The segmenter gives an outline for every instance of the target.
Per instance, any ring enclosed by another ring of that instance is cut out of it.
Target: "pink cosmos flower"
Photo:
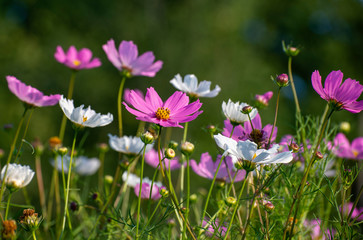
[[[265,94],[261,95],[256,94],[255,96],[256,104],[260,106],[261,107],[267,107],[269,102],[273,95],[273,92],[271,91],[266,92]]]
[[[197,164],[195,160],[190,160],[190,164],[194,172],[200,176],[209,179],[213,179],[221,159],[221,155],[218,155],[215,163],[212,158],[208,152],[201,154],[201,158],[199,164]],[[227,169],[227,167],[228,166],[232,179],[233,179],[236,173],[234,170],[234,165],[230,156],[225,157],[227,164],[228,165],[226,166],[225,162],[222,163],[216,178],[217,180],[229,183],[230,181]],[[242,171],[238,171],[236,177],[235,182],[238,182],[244,179],[245,175],[245,171],[244,170]]]
[[[321,228],[321,224],[322,224],[320,219],[316,220],[314,220],[316,219],[308,221],[307,219],[304,223],[304,226],[310,228],[310,235],[312,240],[318,240],[333,239],[336,231],[333,229],[326,229],[324,234]]]
[[[124,91],[123,97],[124,101],[128,104],[130,104],[130,94],[131,90],[127,88]],[[144,95],[142,91],[138,89],[134,89],[133,91],[142,98],[144,98]]]
[[[179,123],[189,122],[193,120],[204,111],[198,111],[202,105],[199,100],[189,104],[189,98],[184,92],[177,91],[164,102],[161,99],[158,94],[153,87],[149,87],[147,91],[145,99],[141,98],[135,91],[131,90],[130,95],[130,104],[136,109],[130,108],[124,101],[123,103],[128,111],[137,117],[136,119],[147,122],[151,122],[159,125],[165,127],[178,127],[183,128]]]
[[[95,68],[101,66],[101,61],[97,58],[92,59],[92,51],[86,48],[82,48],[78,53],[76,47],[72,46],[68,49],[67,53],[64,52],[61,46],[57,46],[56,51],[54,55],[55,59],[60,63],[74,70],[88,69]]]
[[[142,183],[141,196],[142,199],[149,199],[150,195],[150,190],[151,191],[151,198],[153,200],[157,200],[161,198],[161,194],[159,193],[162,188],[166,188],[162,186],[157,184],[154,182],[153,186],[152,191],[150,189],[151,187],[151,183],[147,181]],[[140,187],[140,183],[138,183],[134,188],[135,195],[138,197],[139,195]]]
[[[217,218],[213,221],[211,223],[207,228],[206,226],[208,225],[209,219],[207,218],[203,221],[202,225],[204,229],[205,227],[205,235],[210,238],[214,235],[216,239],[220,239],[220,238],[225,236],[225,234],[227,231],[227,227],[221,224],[220,223],[219,219]],[[218,231],[215,235],[214,232],[214,231]]]
[[[338,133],[335,138],[334,141],[334,146],[333,150],[335,154],[339,157],[343,158],[352,159],[358,160],[363,159],[363,137],[359,137],[353,140],[351,145],[349,141],[343,133]]]
[[[363,221],[363,208],[354,208],[352,213],[351,218],[354,219],[357,217],[357,221]],[[351,202],[349,202],[344,205],[344,210],[343,214],[346,216],[348,216],[349,215],[351,210],[353,206],[353,203]],[[340,210],[341,212],[341,208],[340,206]]]
[[[239,125],[235,127],[233,132],[232,139],[236,140],[237,141],[241,140],[244,141],[248,139],[252,141],[258,140],[263,148],[266,143],[267,145],[273,126],[270,124],[268,124],[262,128],[262,124],[260,115],[257,112],[256,117],[252,119],[253,128],[256,130],[253,133],[251,125],[249,121],[244,122],[244,128],[240,125]],[[225,126],[222,133],[225,136],[229,137],[233,127],[229,120],[225,120],[224,122]],[[276,126],[272,136],[271,141],[272,143],[276,138],[277,132],[277,128]]]
[[[154,62],[155,58],[153,53],[150,51],[146,52],[138,57],[138,49],[136,45],[131,41],[122,41],[117,52],[115,45],[114,39],[110,39],[103,47],[103,51],[104,50],[110,62],[120,71],[124,71],[128,72],[132,76],[141,76],[154,77],[157,72],[162,68],[163,62],[159,60]]]
[[[15,77],[13,76],[6,76],[6,77],[8,84],[9,90],[20,99],[20,100],[33,107],[37,107],[52,106],[58,103],[61,97],[62,96],[58,94],[46,96],[41,92],[37,89],[27,85],[22,82]]]
[[[316,92],[324,99],[334,106],[336,110],[344,109],[353,113],[359,113],[363,108],[363,100],[357,101],[363,90],[363,86],[358,81],[348,78],[342,83],[343,78],[343,74],[340,70],[336,71],[332,71],[327,77],[324,84],[324,88],[322,87],[321,76],[317,70],[313,72],[311,79],[313,87]]]
[[[159,164],[159,159],[157,151],[153,149],[150,150],[150,151],[145,154],[145,162],[154,168],[157,168]],[[175,170],[180,168],[181,166],[178,159],[177,158],[171,159],[170,160],[165,158],[163,161],[163,164],[164,168],[168,169],[170,165],[170,170]],[[163,156],[163,154],[160,155]]]

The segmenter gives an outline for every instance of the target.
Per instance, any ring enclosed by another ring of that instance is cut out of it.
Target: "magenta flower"
[[[235,127],[233,132],[232,139],[236,140],[237,141],[241,140],[243,141],[247,140],[256,141],[256,140],[260,143],[262,147],[267,144],[273,127],[271,124],[268,124],[262,128],[262,124],[260,115],[257,113],[255,117],[252,121],[253,127],[255,131],[253,131],[251,125],[249,121],[244,122],[244,126],[239,125]],[[222,133],[225,136],[229,137],[233,127],[233,126],[228,119],[224,121],[225,127]],[[277,131],[277,127],[275,127],[275,129],[271,138],[271,142],[272,142],[276,139]]]
[[[152,189],[152,191],[149,189],[151,189],[151,182],[147,181],[142,183],[141,196],[142,199],[149,199],[150,195],[150,191],[151,191],[151,199],[153,200],[157,200],[161,198],[161,194],[159,193],[162,188],[166,188],[154,182]],[[139,197],[140,185],[140,183],[138,183],[134,188],[135,195],[138,197]]]
[[[310,228],[310,236],[312,240],[318,240],[333,239],[335,234],[336,230],[332,229],[326,229],[324,233],[321,227],[322,224],[320,219],[315,220],[315,219],[313,220],[305,220],[304,225],[306,227]]]
[[[28,86],[13,76],[6,76],[6,77],[8,84],[9,90],[15,95],[22,101],[28,105],[32,107],[37,107],[52,106],[58,103],[61,97],[62,96],[58,94],[46,96],[41,92],[37,89],[30,86]]]
[[[193,120],[204,111],[198,111],[202,105],[199,100],[189,104],[189,98],[184,92],[177,91],[164,102],[161,99],[158,94],[153,87],[149,87],[146,92],[145,100],[138,95],[135,91],[131,90],[130,95],[130,104],[136,109],[130,108],[124,101],[123,103],[128,111],[137,117],[136,119],[147,122],[151,122],[159,125],[165,127],[178,127],[183,128],[179,123],[189,122]]]
[[[131,90],[127,88],[124,91],[123,97],[124,101],[128,104],[130,104],[130,94]],[[134,89],[133,91],[142,98],[144,98],[144,95],[142,91],[138,89]]]
[[[203,220],[202,226],[205,230],[205,235],[210,238],[214,235],[216,239],[220,239],[220,238],[225,236],[225,234],[227,231],[227,227],[224,226],[224,224],[220,224],[220,222],[218,218],[217,218],[208,225],[209,220],[207,217],[205,220]],[[217,231],[217,233],[215,235],[213,231]]]
[[[101,61],[97,58],[92,59],[92,51],[86,48],[82,48],[78,53],[76,47],[72,46],[68,49],[67,53],[64,52],[61,46],[57,46],[56,51],[54,55],[55,59],[60,63],[74,70],[88,69],[95,68],[101,66]]]
[[[215,163],[212,158],[208,152],[201,154],[201,158],[199,164],[197,164],[195,160],[190,160],[190,164],[194,172],[200,176],[209,179],[213,179],[216,171],[221,159],[221,155],[218,155]],[[228,166],[232,179],[233,179],[236,173],[236,171],[234,171],[234,165],[231,157],[227,156],[225,159],[227,163],[227,165],[223,161],[219,170],[216,178],[217,180],[229,183],[230,181],[227,169],[227,167]],[[243,169],[242,171],[238,171],[237,174],[235,181],[236,182],[243,180],[245,176],[245,172]]]
[[[103,47],[103,51],[104,50],[110,62],[120,71],[124,71],[128,73],[132,76],[141,76],[154,77],[157,72],[162,68],[163,62],[159,60],[154,62],[155,58],[153,53],[150,51],[146,52],[138,57],[138,49],[136,45],[131,41],[122,41],[117,52],[115,45],[114,39],[110,39]]]
[[[273,95],[273,92],[271,91],[266,92],[265,94],[261,95],[256,94],[255,97],[256,103],[258,106],[259,107],[267,107],[269,102]]]
[[[145,161],[146,163],[154,168],[159,168],[159,159],[157,151],[153,149],[150,150],[150,151],[145,154]],[[162,162],[163,162],[163,164],[164,168],[169,169],[169,165],[170,166],[170,170],[175,170],[180,168],[181,166],[178,159],[177,158],[173,159],[169,159],[171,160],[165,158]],[[163,154],[160,155],[163,157]]]
[[[353,219],[357,218],[357,221],[363,221],[363,208],[354,208],[352,213],[351,218]],[[353,206],[353,203],[351,202],[349,202],[344,205],[344,210],[343,214],[346,216],[348,216],[349,215],[351,210]],[[339,207],[340,211],[341,211],[341,206],[340,209]]]
[[[327,77],[324,84],[324,88],[322,87],[321,76],[317,70],[313,72],[311,79],[313,87],[318,94],[324,99],[334,106],[336,110],[344,109],[353,113],[359,113],[363,108],[363,100],[357,101],[363,90],[363,86],[358,81],[348,78],[342,83],[343,78],[343,74],[340,70],[336,71],[332,71]]]
[[[358,160],[363,159],[363,137],[359,137],[353,140],[351,145],[349,141],[343,133],[338,133],[335,138],[334,141],[334,145],[333,150],[335,154],[339,157],[343,158],[352,159]]]

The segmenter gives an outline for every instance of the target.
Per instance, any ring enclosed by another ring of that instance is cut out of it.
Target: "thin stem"
[[[10,204],[10,201],[12,196],[12,192],[11,191],[8,197],[7,205],[5,214],[5,218],[4,218],[6,222],[8,215],[9,208]]]
[[[144,162],[144,160],[146,149],[147,144],[145,144],[143,151],[142,159],[141,164],[140,176],[139,193],[138,199],[137,212],[137,217],[136,234],[136,239],[139,239],[138,231],[139,229],[140,213],[141,201],[141,196],[143,180]],[[152,190],[154,189],[150,188],[150,192],[152,192]]]
[[[9,153],[4,174],[2,177],[2,179],[6,179],[8,168],[10,162],[13,155],[13,154],[18,137],[23,123],[28,109],[29,108],[25,107],[24,111],[15,134]],[[2,181],[0,193],[0,201],[2,201],[3,194],[5,190],[5,181]]]
[[[186,157],[187,163],[187,192],[186,207],[187,211],[185,215],[186,220],[188,220],[189,216],[189,212],[190,198],[190,163],[189,156]],[[186,236],[186,226],[184,226],[183,233],[183,240]]]
[[[36,236],[35,231],[32,231],[32,235],[34,240],[37,240]]]
[[[63,219],[62,228],[60,239],[62,239],[62,236],[64,232],[65,227],[66,219],[69,197],[69,193],[71,178],[71,174],[73,158],[75,147],[76,140],[78,131],[76,128],[73,141],[71,155],[68,170],[67,186],[66,193],[66,197],[65,202]]]
[[[228,236],[230,230],[233,224],[233,221],[240,204],[239,203],[241,199],[243,191],[244,191],[245,185],[247,181],[246,179],[247,179],[249,172],[246,172],[246,177],[242,186],[242,187],[238,196],[237,202],[235,207],[229,224],[228,227],[227,231],[225,235],[224,240],[226,240]]]
[[[122,102],[122,98],[124,85],[126,78],[123,74],[122,77],[119,89],[117,101],[118,111],[118,115],[119,131],[119,135],[121,138],[123,134],[122,119],[122,110],[121,106]]]
[[[41,160],[39,155],[38,154],[35,158],[36,172],[36,176],[38,185],[39,197],[40,204],[41,206],[44,219],[46,219],[47,218],[46,203],[44,187],[44,184],[42,174],[41,164],[40,160]]]
[[[103,192],[104,178],[104,163],[105,155],[105,151],[101,150],[99,154],[100,166],[98,173],[98,190],[101,194]]]
[[[28,118],[28,120],[25,127],[22,138],[20,139],[24,140],[26,136],[30,122],[32,115],[34,111],[34,108],[31,108]],[[23,141],[20,141],[20,145],[17,152],[15,159],[15,162],[19,163],[18,159],[19,155],[20,154],[23,143]]]
[[[292,69],[291,71],[292,67],[291,68],[292,64],[292,57],[289,57],[288,62],[288,72],[291,85],[292,90],[294,97],[294,99],[296,107],[296,111],[299,113],[301,113],[300,107],[296,91],[292,75]]]
[[[62,175],[63,191],[63,195],[65,198],[66,194],[66,183],[65,179],[64,164],[64,157],[62,154],[61,159],[61,167]],[[68,221],[68,225],[71,230],[72,230],[71,220],[70,219],[69,212],[68,208],[66,208],[66,212]],[[57,178],[57,184],[58,182],[58,176]]]
[[[281,87],[279,87],[277,97],[276,103],[275,114],[273,127],[270,134],[269,140],[267,145],[269,148],[270,144],[273,134],[274,130],[276,126],[278,111],[279,103],[279,99],[280,95]]]
[[[350,220],[354,210],[356,207],[363,192],[363,185],[362,185],[358,194],[355,201],[354,202],[354,203],[350,211],[349,215],[347,219],[348,219],[348,223],[350,222],[349,219]]]
[[[74,87],[75,77],[77,72],[76,71],[72,71],[69,83],[68,90],[67,99],[72,99]],[[64,113],[63,115],[60,129],[59,136],[60,140],[63,141],[66,127],[67,121],[66,115]]]
[[[144,229],[149,225],[151,221],[158,209],[163,200],[163,198],[161,198],[158,202],[156,207],[155,208],[153,212],[149,218],[144,228]]]

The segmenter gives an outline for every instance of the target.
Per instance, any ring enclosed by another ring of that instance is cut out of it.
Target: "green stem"
[[[34,240],[37,240],[36,236],[35,231],[32,231],[32,235]]]
[[[105,155],[105,151],[101,150],[99,156],[100,163],[100,167],[98,173],[98,190],[101,194],[103,193],[104,177],[104,163]]]
[[[139,238],[138,232],[139,228],[140,215],[141,199],[142,186],[143,180],[144,162],[144,160],[146,149],[147,144],[145,144],[143,151],[142,161],[141,162],[140,178],[139,191],[138,201],[137,210],[137,217],[136,234],[136,239],[140,239]],[[151,187],[150,192],[152,192],[152,188]]]
[[[157,210],[162,202],[163,200],[163,198],[161,198],[158,202],[156,207],[155,208],[153,212],[149,218],[144,228],[145,230],[147,227],[150,223],[152,219],[157,211]]]
[[[299,113],[301,113],[300,107],[296,91],[292,75],[292,57],[289,57],[288,62],[288,72],[290,81],[293,94],[294,95],[294,99],[296,107],[296,111]]]
[[[295,220],[297,215],[303,192],[305,184],[311,168],[314,162],[316,153],[317,153],[318,149],[327,125],[329,119],[334,111],[333,107],[327,117],[326,115],[323,122],[323,126],[320,131],[317,143],[311,156],[309,164],[306,170],[300,183],[296,193],[287,218],[285,225],[283,237],[283,240],[286,239],[287,229],[288,231],[288,225],[289,219],[293,210],[294,206],[297,200],[297,204],[294,216],[290,233],[290,238],[292,237],[293,229],[295,224]]]
[[[66,197],[65,202],[63,219],[62,228],[60,239],[61,239],[64,232],[66,220],[67,212],[69,197],[69,193],[71,178],[71,174],[73,158],[75,147],[76,140],[78,131],[78,129],[75,130],[75,132],[72,147],[71,155],[69,164],[67,182]]]
[[[228,227],[227,231],[225,235],[224,240],[226,240],[228,236],[230,230],[232,226],[234,218],[238,209],[240,205],[239,203],[241,199],[243,191],[244,191],[245,185],[247,181],[247,179],[249,172],[246,172],[246,176],[238,197],[237,202],[235,207],[229,224]],[[246,229],[245,229],[244,234],[245,236],[246,230]],[[222,222],[221,224],[223,224]]]
[[[271,131],[267,146],[268,146],[269,148],[270,144],[273,134],[274,130],[276,126],[278,111],[279,103],[279,99],[280,95],[281,87],[279,87],[277,96],[276,105],[275,114],[273,127]]]
[[[26,106],[23,113],[23,114],[19,123],[11,146],[10,149],[6,164],[4,175],[3,174],[2,179],[6,179],[8,168],[10,162],[13,155],[13,154],[18,137],[27,112],[28,108]],[[5,190],[5,181],[2,181],[0,193],[0,203],[2,200],[3,194]]]
[[[77,72],[76,71],[72,71],[69,83],[68,90],[67,99],[72,99],[74,87],[75,77]],[[60,129],[59,136],[60,140],[63,141],[66,127],[67,121],[66,115],[64,113],[63,116]]]
[[[189,216],[189,212],[190,198],[190,165],[189,156],[185,157],[187,158],[187,192],[186,207],[187,211],[185,215],[186,220],[188,220]],[[186,236],[186,226],[184,226],[183,231],[183,240]]]
[[[25,139],[28,129],[30,122],[30,120],[34,111],[34,108],[31,108],[29,115],[28,120],[25,127],[22,138],[20,139],[24,140],[25,140]],[[20,141],[20,145],[17,152],[15,159],[16,164],[17,163],[19,162],[18,159],[20,153],[22,148],[23,142],[24,141]]]
[[[12,193],[11,191],[8,197],[7,206],[5,214],[5,222],[7,220],[8,214],[10,204],[11,196],[12,198]]]
[[[121,107],[122,103],[122,99],[124,84],[126,80],[126,78],[123,74],[119,89],[117,101],[118,110],[118,114],[119,132],[119,137],[122,137],[123,133],[122,120],[122,109]]]
[[[39,155],[36,155],[35,160],[36,170],[36,174],[38,187],[39,195],[39,199],[44,219],[48,218],[47,217],[46,202],[44,187],[44,184],[42,175],[41,162],[40,162],[41,160]]]
[[[223,160],[225,156],[223,154],[222,157],[217,168],[213,179],[208,193],[204,209],[202,214],[201,223],[202,224],[205,217],[205,213],[206,214],[209,201],[216,179],[217,175],[222,164]],[[200,231],[198,235],[198,239],[200,237],[201,231]],[[202,227],[202,226],[203,225],[199,226]]]
[[[66,194],[66,185],[64,169],[64,156],[62,156],[61,159],[61,168],[62,174],[63,190],[63,195],[65,198]],[[70,219],[69,212],[68,208],[66,208],[66,212],[68,221],[68,225],[71,230],[72,230],[71,220]]]

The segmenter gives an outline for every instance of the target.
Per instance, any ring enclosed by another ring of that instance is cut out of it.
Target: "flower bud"
[[[194,144],[191,143],[187,141],[183,143],[182,142],[181,149],[182,154],[187,155],[185,156],[189,156],[193,153],[194,149]]]
[[[20,218],[20,223],[26,230],[31,231],[35,231],[40,225],[42,221],[42,217],[38,217],[38,213],[34,213],[36,212],[32,209],[25,209],[23,210],[23,214]]]
[[[181,212],[184,214],[188,213],[189,211],[186,207],[182,207],[181,209],[180,207]]]
[[[207,130],[209,133],[214,135],[216,133],[217,129],[214,125],[209,125],[205,128],[207,128]]]
[[[275,78],[275,83],[280,87],[285,87],[289,85],[289,79],[287,74],[284,73],[279,75]]]
[[[34,148],[36,155],[38,156],[42,155],[44,151],[44,147],[40,140],[38,139],[40,138],[36,138],[32,143],[32,145]]]
[[[250,106],[246,106],[242,108],[242,113],[244,114],[248,114],[252,112],[253,108]]]
[[[169,227],[174,227],[176,224],[174,219],[169,219],[168,218],[167,223]]]
[[[0,149],[0,159],[2,159],[3,158],[5,153],[3,149]]]
[[[196,194],[191,194],[189,199],[190,201],[190,203],[196,203],[197,199],[198,198]]]
[[[171,159],[175,158],[175,154],[176,155],[174,150],[171,148],[167,148],[165,151],[165,156],[167,159]]]
[[[344,169],[342,176],[343,184],[343,186],[347,191],[354,181],[354,178],[353,173],[351,169]]]
[[[74,212],[78,210],[79,208],[78,203],[74,201],[70,203],[70,209]]]
[[[99,143],[98,145],[97,143],[97,148],[100,152],[104,153],[108,151],[109,149],[109,148],[108,144],[104,143]]]
[[[292,152],[297,153],[299,149],[299,146],[295,143],[291,143],[288,147],[290,151],[294,151]]]
[[[267,212],[271,213],[274,209],[276,207],[269,201],[263,200],[263,205]]]
[[[169,191],[164,188],[161,188],[159,192],[160,194],[163,198],[167,198],[169,195]]]
[[[219,189],[223,189],[225,186],[225,182],[217,182],[217,188]]]
[[[178,143],[174,141],[170,141],[168,145],[168,149],[169,148],[176,150],[179,144]]]
[[[143,133],[140,137],[142,141],[146,144],[150,144],[154,141],[154,137],[152,133],[151,135],[151,133],[147,131],[148,132]]]
[[[68,148],[66,147],[61,147],[58,149],[58,153],[62,156],[65,156],[68,152]]]
[[[100,194],[96,192],[91,194],[91,199],[95,201],[98,199],[99,195]]]
[[[315,158],[316,160],[320,160],[324,158],[322,157],[324,157],[322,153],[318,151],[317,153],[316,151]]]
[[[339,126],[340,131],[347,133],[349,133],[351,129],[350,123],[348,122],[341,122]]]
[[[237,204],[237,200],[233,197],[229,196],[230,197],[225,198],[225,204],[229,207],[231,207]]]
[[[113,182],[113,177],[110,175],[105,175],[104,178],[104,182],[107,184],[111,185]]]
[[[51,137],[48,142],[49,142],[49,145],[52,150],[57,150],[62,144],[62,142],[60,138],[56,136],[52,137]]]
[[[294,47],[290,45],[288,45],[286,46],[284,42],[282,43],[283,47],[283,50],[288,57],[293,57],[298,55],[300,51],[301,50],[296,47]]]

